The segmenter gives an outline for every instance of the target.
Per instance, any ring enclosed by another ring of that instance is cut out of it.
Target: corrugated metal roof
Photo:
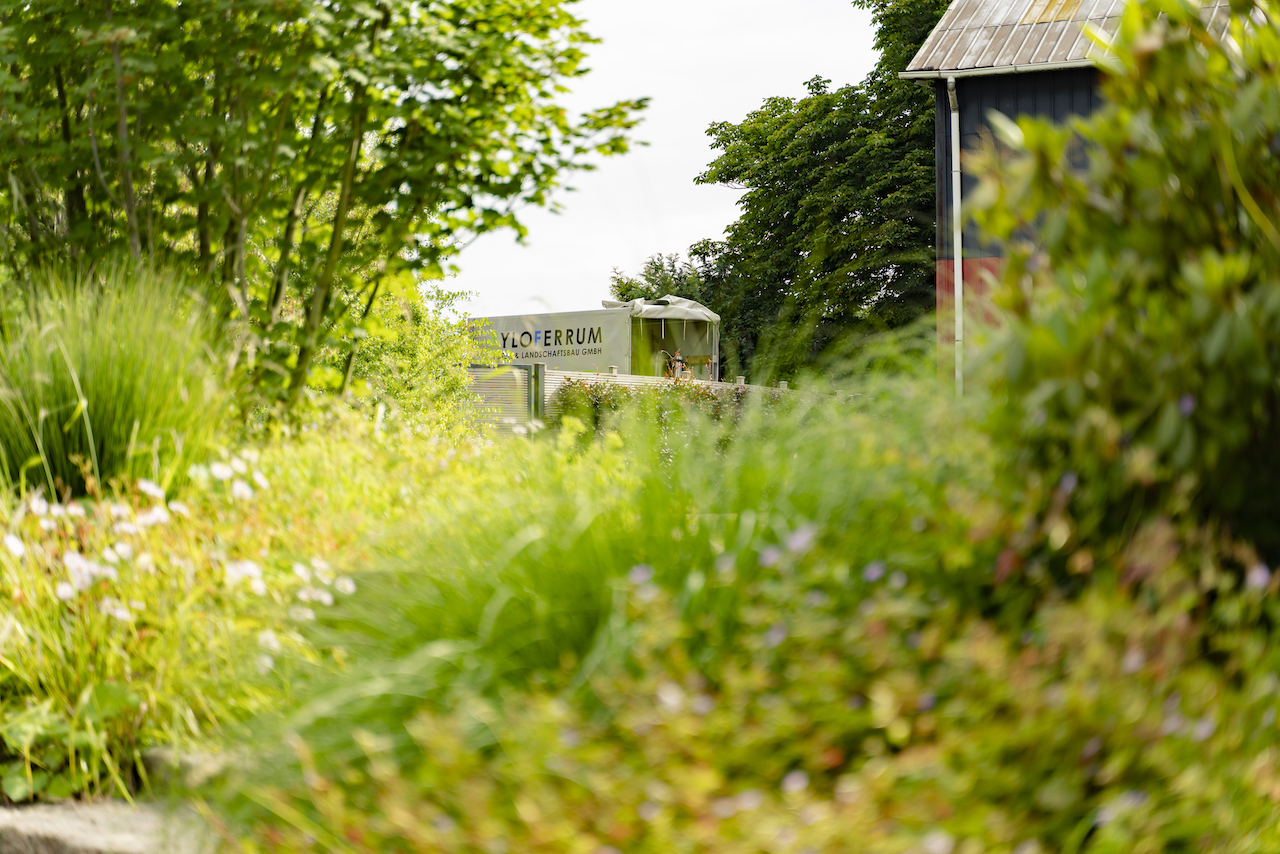
[[[995,74],[1092,65],[1089,55],[1094,43],[1086,37],[1081,26],[1087,22],[1107,34],[1115,32],[1126,0],[954,0],[901,77],[918,78]],[[1213,27],[1225,28],[1230,10],[1228,0],[1206,0],[1203,11]]]

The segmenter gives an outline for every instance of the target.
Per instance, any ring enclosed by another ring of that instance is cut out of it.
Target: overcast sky
[[[462,272],[450,282],[450,288],[474,292],[461,308],[472,317],[596,308],[608,296],[609,274],[616,267],[634,274],[651,254],[682,252],[699,239],[719,237],[736,216],[737,190],[719,186],[697,186],[692,182],[714,157],[705,130],[712,121],[739,121],[771,95],[802,96],[805,81],[819,74],[837,86],[862,80],[875,63],[870,15],[842,0],[581,0],[573,10],[603,42],[590,48],[591,73],[577,81],[568,105],[579,110],[606,105],[620,99],[650,97],[652,102],[635,137],[650,143],[623,156],[604,159],[595,172],[575,174],[569,182],[577,191],[559,193],[562,213],[526,209],[523,217],[530,233],[522,247],[510,231],[486,235],[467,248],[456,260]]]

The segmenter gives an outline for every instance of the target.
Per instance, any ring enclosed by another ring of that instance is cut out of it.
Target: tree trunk
[[[112,39],[111,50],[116,79],[118,106],[118,132],[119,160],[122,190],[127,222],[130,255],[135,259],[141,258],[141,250],[135,197],[130,166],[130,154],[128,130],[128,121],[121,55],[118,40]]]
[[[353,93],[353,104],[356,109],[352,132],[352,141],[344,167],[338,205],[334,216],[332,232],[325,265],[315,287],[302,334],[302,340],[296,364],[291,374],[286,401],[292,404],[303,387],[316,348],[319,330],[330,304],[333,282],[343,247],[345,227],[350,205],[353,184],[363,141],[363,130],[367,109],[364,84],[357,84]]]
[[[273,276],[273,283],[269,303],[269,321],[272,326],[278,321],[278,313],[285,294],[289,260],[292,251],[297,224],[303,213],[310,186],[310,182],[304,178],[296,191],[279,244],[279,258]],[[303,164],[310,160],[322,129],[323,111],[329,92],[327,88],[318,97],[306,154],[303,160]]]
[[[75,225],[87,218],[87,210],[84,188],[77,171],[74,182],[64,190],[64,205],[69,238]],[[72,143],[71,116],[66,95],[64,80],[60,66],[55,66],[54,70],[57,93],[61,114],[61,128],[63,140],[69,150]]]

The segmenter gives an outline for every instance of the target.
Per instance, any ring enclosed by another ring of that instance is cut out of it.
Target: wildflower
[[[136,611],[140,611],[145,610],[145,603],[139,600],[134,599],[129,601],[129,607]]]
[[[260,578],[255,578],[250,581],[250,588],[253,593],[259,596],[264,596],[267,594],[268,590],[266,583]]]
[[[806,553],[812,548],[817,538],[817,528],[810,524],[805,524],[788,536],[786,544],[787,550],[797,555]]]
[[[104,597],[99,604],[99,611],[105,615],[109,615],[123,621],[127,622],[132,621],[133,615],[124,604],[113,598],[109,597]]]
[[[770,568],[774,566],[780,561],[783,554],[782,550],[776,546],[770,545],[761,550],[758,557],[758,561],[761,567]]]
[[[739,812],[749,812],[759,808],[765,802],[765,797],[763,793],[756,789],[748,789],[738,794],[735,800],[735,804]]]
[[[315,570],[315,576],[319,581],[327,586],[333,582],[334,578],[334,574],[326,561],[316,558],[311,561],[313,569]]]
[[[737,811],[736,801],[732,798],[719,798],[712,801],[711,807],[712,813],[717,817],[723,819],[731,818]]]
[[[813,608],[819,608],[824,606],[829,603],[830,598],[823,590],[812,590],[806,593],[804,600],[807,606]]]
[[[907,585],[907,576],[902,571],[896,571],[890,575],[889,582],[889,586],[895,590],[901,590]]]
[[[640,585],[648,582],[654,577],[654,570],[652,566],[645,564],[639,564],[632,567],[628,574],[628,580],[633,584]]]
[[[128,520],[117,522],[113,529],[117,534],[126,535],[136,535],[141,533],[141,528],[135,523]]]
[[[121,559],[128,560],[132,558],[134,554],[133,548],[130,544],[123,542],[117,542],[113,547],[115,551]]]
[[[76,502],[71,502],[66,507],[66,513],[68,517],[77,518],[84,518],[86,514],[83,504]]]
[[[300,563],[294,563],[292,566],[293,573],[305,584],[310,583],[311,579],[311,572],[307,567]]]
[[[680,687],[671,681],[665,681],[659,685],[656,694],[657,700],[664,710],[671,714],[677,714],[684,706],[684,694]]]
[[[789,632],[788,627],[783,623],[776,623],[766,631],[764,638],[766,646],[770,648],[775,648],[781,644],[786,638]]]
[[[262,575],[260,567],[252,561],[245,560],[241,561],[233,561],[226,563],[224,569],[226,584],[235,585],[241,578],[261,579]]]
[[[345,595],[355,594],[356,588],[355,582],[349,577],[344,576],[336,579],[334,586],[337,591]]]
[[[297,592],[297,597],[300,601],[307,602],[318,602],[326,606],[332,606],[334,603],[334,598],[330,592],[321,588],[306,587]]]
[[[67,509],[60,503],[52,503],[49,507],[50,515],[55,518],[64,518],[67,514]]]
[[[234,475],[232,468],[224,463],[216,462],[210,465],[209,470],[210,474],[217,480],[222,481],[229,481]]]
[[[3,543],[5,547],[11,555],[17,558],[21,558],[25,556],[26,552],[26,547],[20,538],[10,532],[4,536]]]
[[[1271,572],[1265,564],[1259,563],[1252,566],[1246,573],[1245,586],[1247,590],[1264,590],[1269,586],[1271,579]]]
[[[643,820],[647,822],[652,822],[658,817],[661,811],[661,807],[658,803],[651,801],[646,801],[637,808],[637,815]]]
[[[1186,393],[1181,396],[1178,403],[1179,412],[1185,417],[1189,417],[1193,414],[1197,407],[1198,402],[1196,396],[1190,393]]]
[[[797,769],[790,772],[784,776],[781,786],[782,792],[787,795],[798,794],[804,791],[809,786],[809,776],[805,771]]]
[[[264,675],[270,672],[274,667],[275,660],[271,655],[264,653],[257,658],[257,666],[260,673]]]
[[[869,583],[874,583],[884,576],[886,568],[885,564],[881,561],[874,561],[867,564],[864,569],[862,574],[863,580]]]
[[[163,488],[151,480],[145,479],[140,479],[137,485],[140,492],[156,500],[161,502],[165,500],[165,492]]]
[[[736,566],[736,556],[730,553],[726,553],[717,557],[715,564],[717,572],[721,575],[726,576],[732,574]]]
[[[139,514],[137,520],[138,524],[143,527],[151,527],[159,525],[167,524],[171,518],[169,513],[163,505],[156,505]]]
[[[142,552],[137,556],[136,565],[140,568],[150,572],[154,569],[154,560],[152,556],[149,552]]]
[[[109,509],[111,516],[116,519],[126,519],[130,517],[131,513],[131,508],[127,505],[120,503],[113,503]]]
[[[1142,650],[1136,647],[1128,650],[1122,658],[1121,666],[1123,674],[1130,675],[1136,673],[1141,670],[1146,663],[1146,657]]]
[[[1201,743],[1212,737],[1216,730],[1217,723],[1212,714],[1205,716],[1197,722],[1192,732],[1192,740],[1197,743]]]
[[[714,709],[715,705],[714,699],[708,695],[699,693],[691,699],[690,706],[691,711],[700,716],[708,714]]]
[[[168,501],[168,507],[171,512],[184,517],[188,517],[191,515],[188,506],[183,502],[176,500]]]
[[[102,559],[112,565],[118,564],[120,557],[116,551],[112,547],[108,546],[101,551]]]
[[[55,595],[59,600],[68,601],[72,599],[75,595],[76,591],[72,584],[65,581],[57,583],[55,587]]]
[[[269,482],[261,472],[257,470],[255,470],[252,475],[254,483],[260,488],[265,491],[270,489]]]
[[[1069,498],[1078,486],[1079,478],[1076,472],[1072,471],[1067,471],[1062,476],[1059,483],[1058,489],[1064,498]]]
[[[57,530],[57,523],[51,518],[41,518],[39,521],[39,526],[43,531],[50,532]]]
[[[49,508],[49,503],[41,495],[37,494],[32,496],[29,501],[29,506],[32,513],[40,518],[48,514]]]
[[[276,634],[271,629],[265,629],[258,636],[258,644],[264,649],[272,653],[279,653],[282,648],[281,644]]]
[[[251,500],[254,495],[253,489],[248,484],[241,480],[237,479],[231,484],[231,491],[232,497],[238,500]]]
[[[956,843],[955,838],[944,830],[934,830],[925,835],[921,842],[920,850],[926,854],[950,854],[955,849]]]
[[[315,614],[312,609],[302,606],[294,606],[289,609],[289,615],[291,619],[301,622],[315,620]]]
[[[246,474],[248,470],[245,462],[238,456],[232,458],[230,466],[234,473],[242,475]]]
[[[259,455],[258,451],[250,448],[241,449],[238,456],[244,460],[252,464],[256,464],[259,459]]]

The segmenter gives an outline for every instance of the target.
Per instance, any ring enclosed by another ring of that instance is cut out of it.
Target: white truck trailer
[[[478,318],[477,327],[489,345],[511,356],[513,364],[545,363],[550,370],[606,373],[613,366],[621,373],[646,376],[678,376],[688,370],[696,380],[719,380],[719,316],[697,302],[670,295],[655,300],[603,301],[601,310]]]

